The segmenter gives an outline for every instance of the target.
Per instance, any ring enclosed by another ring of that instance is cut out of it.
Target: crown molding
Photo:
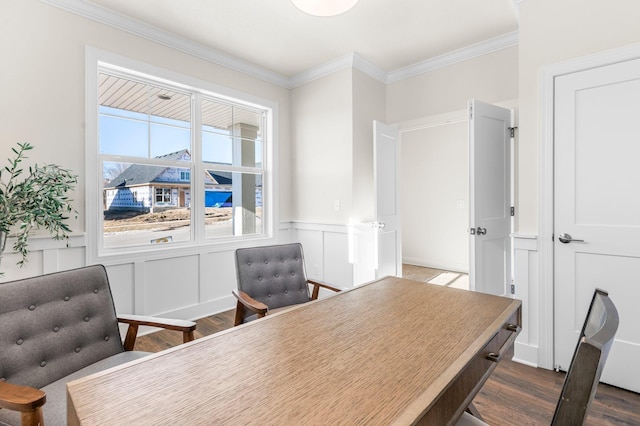
[[[373,64],[357,53],[352,52],[336,59],[312,68],[295,75],[289,79],[289,88],[295,88],[315,80],[329,75],[347,68],[353,68],[359,70],[382,83],[386,83],[387,77],[387,73]]]
[[[440,68],[518,44],[518,31],[482,42],[393,71],[386,72],[355,52],[350,53],[290,77],[283,75],[217,50],[189,40],[95,4],[82,0],[39,0],[49,5],[160,44],[186,53],[205,60],[285,88],[290,89],[350,67],[354,68],[385,84],[392,83]],[[513,0],[519,3],[527,0]]]
[[[516,31],[483,42],[477,43],[467,47],[448,53],[390,72],[387,79],[387,83],[393,83],[424,73],[467,60],[506,48],[517,45],[519,38],[518,32]]]
[[[178,36],[150,25],[91,3],[80,0],[40,0],[41,2],[138,36],[174,49],[190,54],[194,56],[266,81],[284,87],[289,88],[289,79],[281,74],[271,71],[217,50]]]

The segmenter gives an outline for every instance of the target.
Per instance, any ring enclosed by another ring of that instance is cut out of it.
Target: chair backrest
[[[296,304],[308,302],[310,297],[305,270],[302,246],[298,243],[247,248],[236,250],[236,266],[238,290],[246,293],[256,300],[265,304],[269,309],[273,309]],[[251,315],[250,311],[245,313],[245,318]]]
[[[117,322],[116,314],[105,268],[101,265],[87,267],[4,283],[0,283],[0,378],[10,383],[40,388],[87,366],[124,350]]]
[[[583,424],[594,396],[611,346],[618,328],[619,320],[617,309],[606,292],[596,289],[583,326],[579,340],[570,365],[553,419],[552,425],[579,425]]]

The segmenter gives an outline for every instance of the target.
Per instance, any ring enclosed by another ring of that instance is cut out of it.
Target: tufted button
[[[247,266],[251,266],[251,262],[247,262]]]
[[[61,328],[57,326],[56,325],[53,329],[54,332],[58,332],[60,329]]]
[[[23,339],[18,339],[16,342],[17,345],[22,345],[24,341]]]
[[[28,309],[32,311],[35,310],[36,306],[34,305],[30,305]]]
[[[47,361],[42,361],[40,364],[41,367],[45,367],[47,363],[45,362]]]
[[[94,294],[97,294],[98,293],[98,289],[96,287],[93,291]]]
[[[268,260],[265,260],[264,263],[267,264],[269,263]]]
[[[271,297],[271,294],[269,293],[268,292],[267,297]]]
[[[274,276],[277,278],[281,277],[280,276],[278,273]]]
[[[90,316],[86,316],[84,319],[85,322],[88,322],[90,318],[88,317]]]
[[[65,296],[64,299],[64,301],[69,301],[70,299],[70,297],[69,296]]]
[[[262,281],[262,276],[259,276],[258,279],[260,281]]]
[[[105,341],[109,341],[110,337],[109,336],[105,336],[104,339]]]
[[[75,350],[76,353],[79,353],[81,349],[80,347],[76,347]]]
[[[285,262],[284,258],[281,258],[280,262],[281,261],[283,264]]]
[[[288,290],[286,288],[284,292],[286,294],[288,294]]]
[[[6,380],[6,378],[2,377],[0,377],[0,382],[5,382]]]

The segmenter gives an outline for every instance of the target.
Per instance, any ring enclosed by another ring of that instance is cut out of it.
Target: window
[[[156,188],[156,203],[160,204],[171,203],[171,189],[169,188]]]
[[[102,232],[95,238],[95,257],[132,251],[157,250],[161,242],[163,247],[190,244],[227,244],[239,239],[270,237],[273,226],[264,219],[269,207],[265,184],[269,165],[267,161],[269,148],[266,131],[273,109],[194,86],[172,81],[105,63],[97,63],[96,133],[95,150],[98,167],[99,197],[93,197],[97,202],[96,228]],[[91,198],[89,188],[87,198]]]

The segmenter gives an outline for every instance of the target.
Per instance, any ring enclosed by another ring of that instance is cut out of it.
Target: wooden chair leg
[[[132,351],[134,348],[138,330],[138,325],[136,324],[129,324],[127,331],[126,338],[125,336],[124,349],[127,351]]]
[[[42,407],[41,406],[34,409],[33,411],[21,412],[21,426],[44,426]]]
[[[234,326],[236,326],[242,324],[244,320],[244,305],[242,305],[242,303],[238,301],[237,304],[235,313]]]
[[[183,335],[183,343],[186,343],[194,340],[195,339],[194,335],[194,331],[190,331],[188,332],[184,332]]]

